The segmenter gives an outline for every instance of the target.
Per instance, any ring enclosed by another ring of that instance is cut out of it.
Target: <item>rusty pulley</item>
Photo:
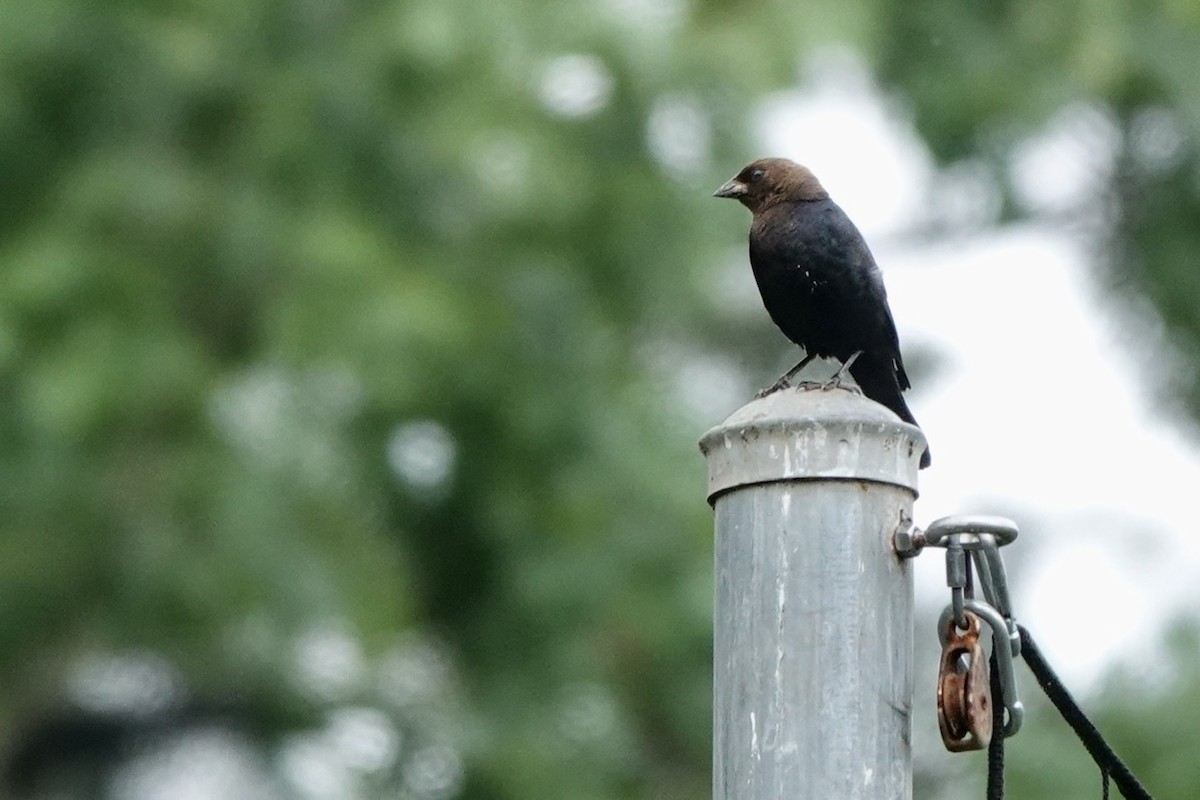
[[[939,668],[937,695],[937,706],[939,729],[945,746],[951,753],[986,748],[991,740],[993,728],[992,701],[986,659],[979,641],[980,619],[969,611],[964,613],[967,624],[966,630],[960,630],[952,618],[947,621],[943,636],[944,642]]]

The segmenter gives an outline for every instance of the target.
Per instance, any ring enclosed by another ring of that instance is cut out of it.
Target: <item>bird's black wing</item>
[[[854,224],[838,206],[827,199],[781,204],[755,217],[750,234],[750,261],[765,306],[776,325],[793,341],[805,348],[806,355],[831,356],[845,363],[854,353],[861,353],[848,369],[865,395],[891,410],[908,423],[917,424],[901,393],[910,386],[901,357],[897,332],[889,307],[882,276],[867,245]],[[928,448],[921,456],[920,467],[931,464]]]
[[[908,388],[909,383],[901,359],[897,332],[892,318],[882,277],[861,234],[841,208],[830,200],[787,203],[769,211],[753,224],[750,237],[750,260],[766,309],[783,333],[811,353],[844,361],[859,350],[879,361],[890,362],[900,388]]]

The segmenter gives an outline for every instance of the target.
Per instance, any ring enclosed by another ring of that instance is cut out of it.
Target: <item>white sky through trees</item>
[[[931,441],[935,464],[921,475],[916,513],[918,526],[950,513],[1002,513],[1014,517],[1023,530],[1019,553],[1006,553],[1012,581],[1019,587],[1016,610],[1068,681],[1084,685],[1154,640],[1168,622],[1200,604],[1200,546],[1191,496],[1200,489],[1200,452],[1188,422],[1175,419],[1156,398],[1155,380],[1171,367],[1172,352],[1144,321],[1131,337],[1128,318],[1091,278],[1087,248],[1093,244],[1053,223],[1032,222],[998,228],[980,224],[989,211],[986,190],[973,191],[968,178],[929,207],[924,194],[938,177],[918,138],[851,59],[839,58],[835,69],[816,73],[802,89],[770,97],[762,108],[762,155],[788,156],[809,166],[863,231],[883,271],[905,354],[925,349],[938,359],[932,375],[918,376],[908,401]],[[1095,154],[1098,134],[1085,109],[1029,143],[1015,168],[1025,200],[1036,210],[1058,210],[1092,186],[1104,164]],[[933,605],[948,597],[940,551],[923,555],[916,571],[919,599]],[[932,224],[976,230],[947,238],[906,236],[912,229]],[[933,621],[916,620],[917,635],[932,631]]]

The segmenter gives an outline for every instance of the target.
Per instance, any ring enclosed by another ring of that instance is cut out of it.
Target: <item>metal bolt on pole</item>
[[[715,511],[714,698],[714,800],[892,800],[912,798],[910,714],[912,698],[912,567],[895,553],[892,539],[903,519],[910,519],[916,493],[918,462],[925,445],[922,433],[877,404],[849,391],[789,389],[752,401],[704,436],[700,444],[709,466],[709,500]]]

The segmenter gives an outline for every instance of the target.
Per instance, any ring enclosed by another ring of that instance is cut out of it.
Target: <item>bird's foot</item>
[[[856,384],[843,382],[843,377],[841,370],[829,379],[823,382],[817,382],[813,384],[813,388],[818,388],[824,391],[828,391],[836,389],[840,389],[857,394],[862,395],[862,391]]]
[[[778,380],[773,384],[758,391],[755,395],[755,399],[761,399],[780,390],[790,388],[791,384],[786,375]]]
[[[807,354],[804,358],[780,377],[774,384],[757,392],[754,398],[759,399],[782,389],[791,388],[791,380],[807,365],[816,357],[815,354]],[[805,383],[800,385],[808,388]]]
[[[862,395],[861,389],[855,385],[847,385],[843,383],[844,377],[856,360],[863,352],[860,350],[851,355],[831,378],[821,384],[821,388],[826,391],[834,389],[843,389]]]

